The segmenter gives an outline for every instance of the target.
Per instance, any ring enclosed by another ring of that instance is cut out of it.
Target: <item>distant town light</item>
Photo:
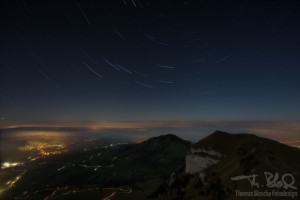
[[[2,165],[4,165],[4,167],[10,167],[10,163],[6,162]]]
[[[8,162],[4,162],[1,167],[1,169],[3,169],[17,166],[21,165],[24,163],[18,162],[12,163]]]

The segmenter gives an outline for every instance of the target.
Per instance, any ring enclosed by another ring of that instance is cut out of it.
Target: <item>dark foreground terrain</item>
[[[154,193],[153,197],[159,197],[163,199],[196,199],[207,200],[212,199],[216,200],[227,199],[252,199],[256,200],[283,199],[299,199],[300,179],[300,149],[288,146],[269,139],[262,138],[251,134],[231,134],[219,131],[216,132],[192,145],[192,152],[187,155],[186,165],[186,169],[179,170]],[[209,160],[208,164],[198,171],[193,171],[198,162],[203,165]]]
[[[148,196],[169,177],[170,173],[180,166],[184,166],[185,162],[185,156],[190,149],[191,143],[183,140],[173,135],[166,135],[153,138],[139,144],[127,144],[88,149],[41,158],[17,167],[5,169],[0,172],[0,182],[2,191],[0,194],[0,199],[6,200],[11,199],[113,199],[144,199]]]
[[[193,145],[173,135],[165,135],[153,138],[139,144],[127,144],[89,149],[55,155],[29,162],[21,166],[0,170],[0,199],[6,200],[15,199],[42,199],[46,200],[55,199],[70,199],[74,200],[81,199],[101,199],[105,200],[114,199],[212,199],[299,199],[300,177],[300,150],[271,140],[248,134],[233,134],[217,131]],[[245,193],[237,193],[237,191],[244,192],[265,192],[265,190],[279,192],[285,191],[287,196],[267,196],[269,193],[257,193],[261,196],[245,196]]]

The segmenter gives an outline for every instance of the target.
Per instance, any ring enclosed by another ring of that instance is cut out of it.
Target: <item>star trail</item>
[[[56,1],[40,1],[30,0],[14,1],[2,0],[1,5],[1,76],[0,113],[2,125],[12,125],[16,123],[37,124],[44,122],[97,121],[175,120],[246,121],[258,120],[269,121],[296,121],[300,119],[299,44],[299,1],[267,0],[256,1],[180,0],[173,1],[165,0],[160,1],[144,0],[120,0],[88,1],[78,0]]]

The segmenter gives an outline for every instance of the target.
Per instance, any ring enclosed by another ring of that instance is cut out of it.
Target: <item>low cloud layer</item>
[[[20,124],[12,126],[3,126],[1,130],[2,134],[2,139],[12,139],[18,135],[18,138],[23,135],[19,133],[30,133],[32,138],[37,133],[41,134],[54,133],[57,137],[65,135],[76,137],[90,137],[94,136],[99,137],[109,137],[118,138],[135,142],[140,142],[154,136],[158,136],[164,134],[174,134],[184,139],[196,142],[216,130],[226,131],[232,133],[249,133],[277,140],[300,140],[300,122],[294,121],[129,121],[125,122],[87,122],[65,123],[41,123],[33,125],[31,124]]]

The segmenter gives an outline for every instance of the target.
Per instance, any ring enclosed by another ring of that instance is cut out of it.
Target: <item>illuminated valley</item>
[[[18,187],[23,187],[28,188],[23,191],[18,191],[19,195],[14,196],[14,199],[20,199],[35,198],[35,196],[42,196],[44,200],[59,198],[65,196],[71,196],[93,192],[99,193],[100,196],[103,195],[103,200],[111,199],[113,197],[125,194],[129,194],[133,191],[127,186],[123,188],[111,188],[97,187],[79,188],[71,185],[61,186],[61,182],[53,183],[47,183],[47,178],[45,184],[38,187],[43,189],[31,189],[37,187],[33,185],[27,187],[25,181],[32,176],[33,170],[37,172],[47,170],[50,175],[58,177],[69,171],[80,169],[81,173],[85,173],[88,177],[92,173],[97,174],[104,172],[100,172],[114,169],[114,163],[118,160],[118,156],[110,156],[112,150],[117,149],[122,146],[128,145],[128,143],[120,142],[111,142],[98,144],[96,139],[85,139],[83,144],[79,146],[75,144],[68,146],[62,143],[55,144],[55,136],[50,143],[35,140],[33,141],[29,140],[27,145],[16,147],[16,151],[25,152],[28,157],[24,158],[26,162],[13,162],[8,159],[1,163],[0,180],[0,200],[4,193],[8,193]],[[101,161],[103,156],[105,157],[104,161]],[[76,156],[76,154],[80,154],[80,156]],[[25,175],[25,180],[22,179]]]
[[[28,145],[20,147],[19,146],[19,150],[27,152],[36,152],[41,156],[47,156],[59,154],[63,153],[68,151],[66,146],[65,146],[62,144],[55,144],[39,143],[35,143],[33,144]],[[33,157],[32,159],[34,159]]]

